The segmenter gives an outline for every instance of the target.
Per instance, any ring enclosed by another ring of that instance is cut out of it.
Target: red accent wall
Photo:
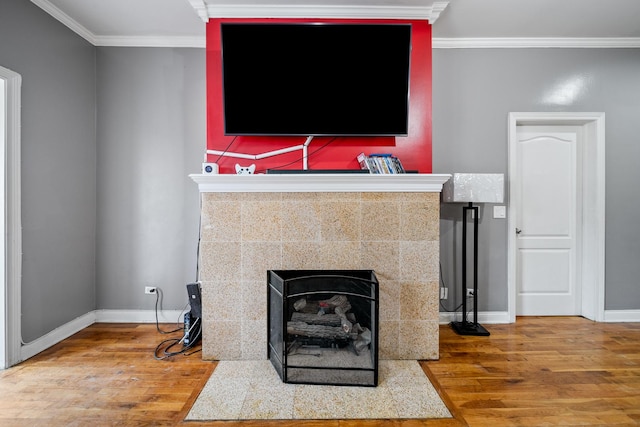
[[[220,26],[221,22],[331,22],[412,23],[412,40],[409,109],[409,134],[405,137],[315,137],[309,146],[308,169],[359,169],[356,157],[359,153],[392,153],[400,158],[406,170],[416,170],[422,173],[432,173],[432,91],[431,26],[427,21],[399,20],[340,20],[318,19],[210,19],[207,28],[206,62],[207,66],[207,149],[250,154],[258,154],[305,143],[306,137],[289,137],[225,136],[223,120],[222,80]],[[235,163],[245,166],[256,163],[256,174],[271,168],[302,169],[302,150],[260,160],[250,160],[208,155],[207,161],[219,163],[221,173],[235,173]]]

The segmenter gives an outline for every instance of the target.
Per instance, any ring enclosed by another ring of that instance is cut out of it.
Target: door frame
[[[516,227],[518,216],[517,207],[510,201],[515,200],[515,186],[510,184],[515,178],[516,160],[517,126],[521,125],[536,126],[580,126],[583,131],[583,137],[577,149],[582,150],[582,186],[583,190],[582,217],[582,240],[580,252],[582,259],[579,263],[581,270],[581,315],[593,321],[604,321],[605,274],[605,114],[601,112],[589,113],[555,112],[511,112],[508,116],[508,187],[509,201],[507,226],[508,226],[507,278],[508,286],[508,316],[511,323],[516,321],[517,267]]]
[[[4,176],[4,191],[3,204],[4,216],[3,221],[5,254],[3,261],[2,290],[0,294],[0,304],[4,306],[3,332],[0,339],[0,351],[3,355],[0,359],[0,370],[14,365],[21,361],[21,288],[22,266],[22,235],[21,212],[21,137],[21,75],[10,70],[0,66],[0,77],[5,83],[6,113],[5,134],[0,142],[4,151],[4,166],[1,172]]]

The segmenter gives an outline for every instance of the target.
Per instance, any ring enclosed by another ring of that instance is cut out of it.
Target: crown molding
[[[169,36],[96,36],[94,45],[108,47],[161,47],[184,48],[206,48],[206,40],[205,36],[199,37]]]
[[[69,16],[47,0],[31,0],[31,2],[35,4],[54,18],[66,26],[92,44],[96,46],[96,36],[90,31]]]
[[[207,7],[205,0],[188,0],[190,4],[195,10],[198,15],[205,23],[208,22],[209,18]]]
[[[478,48],[640,48],[640,38],[438,38],[434,37],[432,40],[432,48],[437,49]]]
[[[341,19],[391,19],[428,20],[432,25],[449,3],[449,1],[439,1],[430,6],[419,7],[407,6],[371,6],[333,5],[329,6],[313,5],[270,5],[266,6],[250,5],[223,5],[207,4],[207,18],[308,18]],[[189,0],[192,4],[197,0]]]

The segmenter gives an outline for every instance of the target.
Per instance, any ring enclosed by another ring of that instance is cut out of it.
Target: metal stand
[[[462,254],[462,297],[463,295],[462,310],[463,317],[461,322],[451,322],[451,326],[454,331],[460,335],[486,336],[490,335],[489,331],[477,322],[478,312],[477,302],[478,286],[478,274],[477,270],[478,248],[478,207],[469,202],[468,206],[463,206]],[[467,306],[466,302],[467,298],[467,224],[467,215],[470,209],[473,213],[474,230],[473,239],[473,311],[474,312],[473,323],[467,320]]]

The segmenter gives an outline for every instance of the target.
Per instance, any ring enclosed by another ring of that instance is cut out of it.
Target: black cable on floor
[[[162,291],[160,288],[156,288],[156,293],[155,312],[156,328],[159,333],[164,334],[168,334],[180,331],[184,328],[180,327],[179,327],[174,330],[169,331],[165,331],[161,330],[159,326],[158,311],[159,302],[161,297]],[[181,313],[181,314],[177,322],[175,323],[180,324],[180,318],[182,318],[183,314],[182,313],[184,313],[188,304],[186,304]]]

